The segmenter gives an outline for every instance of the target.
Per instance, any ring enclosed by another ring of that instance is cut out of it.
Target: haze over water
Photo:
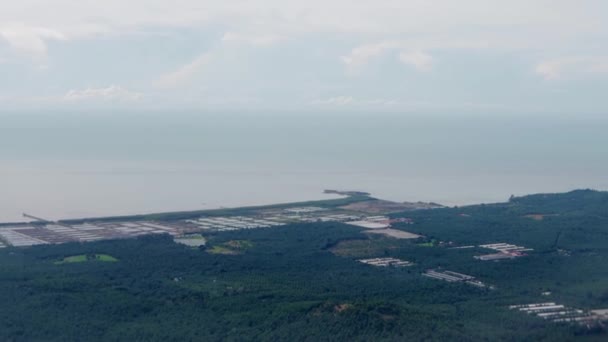
[[[504,201],[512,194],[567,191],[577,188],[608,189],[608,121],[601,119],[589,120],[514,117],[489,119],[481,116],[436,116],[384,114],[271,115],[203,114],[96,114],[75,113],[42,115],[22,114],[0,114],[0,222],[20,221],[23,212],[51,219],[117,215],[238,206],[330,198],[322,193],[325,188],[370,191],[375,197],[398,201],[433,201],[448,205]]]

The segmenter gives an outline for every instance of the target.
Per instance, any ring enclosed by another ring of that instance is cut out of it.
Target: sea
[[[531,115],[375,113],[280,113],[132,112],[117,111],[72,113],[0,113],[0,222],[23,222],[23,212],[50,220],[231,207],[336,198],[322,193],[324,189],[368,191],[375,197],[395,201],[431,201],[450,206],[507,201],[510,196],[544,192],[560,192],[583,188],[608,190],[608,119],[575,115]]]

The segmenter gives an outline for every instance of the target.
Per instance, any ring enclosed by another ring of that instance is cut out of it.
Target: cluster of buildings
[[[508,308],[539,317],[555,323],[577,323],[587,325],[593,325],[603,321],[608,321],[608,309],[586,311],[579,309],[568,307],[564,305],[551,302],[547,302],[543,303],[538,303],[519,305],[512,305]]]
[[[71,242],[89,242],[101,240],[126,238],[149,234],[169,234],[175,237],[180,237],[186,234],[208,231],[212,232],[274,227],[285,225],[291,223],[328,222],[341,222],[366,229],[366,233],[382,234],[396,238],[418,238],[418,235],[400,230],[391,229],[391,223],[396,222],[408,224],[413,223],[411,219],[404,218],[392,220],[388,217],[376,213],[368,214],[344,208],[331,209],[314,206],[295,207],[264,209],[254,212],[250,215],[215,217],[217,216],[202,216],[198,218],[168,223],[163,223],[147,221],[127,221],[119,222],[101,221],[87,222],[75,224],[62,222],[53,222],[31,216],[26,216],[39,222],[0,227],[0,248],[8,246],[24,247],[45,244],[57,244]]]
[[[271,210],[261,211],[252,216],[207,217],[203,217],[191,220],[186,220],[185,223],[191,224],[203,230],[212,231],[224,231],[244,229],[264,228],[280,226],[291,223],[330,222],[349,222],[362,219],[362,215],[354,215],[346,213],[332,212],[328,212],[328,209],[317,207],[296,207],[277,210],[275,209]]]
[[[258,212],[255,216],[206,217],[184,221],[187,223],[196,226],[202,230],[219,231],[259,228],[265,228],[279,226],[291,223],[334,222],[341,222],[368,229],[385,229],[390,227],[391,220],[385,216],[369,216],[344,212],[338,212],[318,207],[297,207],[277,210],[276,209]]]
[[[519,257],[525,256],[527,251],[532,251],[533,249],[515,245],[504,243],[496,243],[492,244],[479,245],[480,248],[490,249],[495,251],[498,253],[494,253],[485,255],[476,256],[473,258],[484,261],[489,261],[505,259],[513,259]]]
[[[388,258],[380,258],[364,259],[358,260],[359,262],[370,265],[380,267],[404,267],[411,266],[414,264],[411,262],[402,260],[394,258],[386,257]]]
[[[31,246],[44,244],[48,244],[49,242],[39,239],[29,235],[28,232],[33,230],[33,227],[16,227],[13,229],[4,229],[0,230],[0,237],[3,241],[12,246],[19,247]]]
[[[430,278],[441,280],[449,282],[460,282],[479,287],[486,287],[486,285],[472,276],[464,274],[446,270],[427,270],[423,275]]]
[[[232,217],[211,217],[201,218],[194,220],[187,220],[186,222],[196,225],[203,230],[224,231],[259,228],[264,228],[284,225],[286,223],[270,219],[259,219],[241,216],[236,216]]]
[[[150,234],[170,234],[175,236],[181,234],[180,229],[176,227],[158,223],[142,221],[143,222],[127,222],[68,224],[51,223],[34,225],[23,225],[9,226],[0,228],[0,238],[3,242],[3,245],[8,245],[16,247],[25,247],[46,244],[57,244],[71,242],[89,242],[101,240],[127,238]]]
[[[102,222],[89,222],[74,224],[52,222],[28,216],[39,221],[35,223],[9,226],[0,228],[0,248],[8,246],[24,247],[45,244],[57,244],[71,242],[89,242],[101,240],[126,238],[149,234],[169,234],[175,237],[180,237],[186,234],[207,231],[211,232],[274,227],[292,223],[329,222],[341,222],[367,229],[366,233],[382,234],[397,238],[418,238],[418,235],[390,228],[393,221],[388,216],[359,213],[342,209],[330,209],[312,206],[297,207],[269,209],[257,211],[247,216],[202,216],[198,218],[170,223],[162,223],[146,221]],[[396,219],[395,222],[411,224],[411,219]],[[200,240],[190,242],[198,244]]]

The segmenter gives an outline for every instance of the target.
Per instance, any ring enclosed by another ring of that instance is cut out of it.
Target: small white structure
[[[589,312],[574,308],[572,308],[553,302],[546,302],[544,303],[537,303],[518,305],[513,305],[509,306],[509,309],[516,310],[548,320],[555,323],[570,322],[583,324],[592,323],[608,319],[608,316],[601,316],[604,311],[608,312],[608,310],[598,310]]]
[[[368,229],[382,229],[389,228],[391,224],[378,222],[363,220],[359,221],[357,221],[347,222],[347,224],[356,226]]]
[[[396,267],[404,267],[411,266],[414,264],[410,262],[394,258],[373,258],[371,259],[363,259],[359,260],[359,262],[379,267],[387,267],[391,266]]]

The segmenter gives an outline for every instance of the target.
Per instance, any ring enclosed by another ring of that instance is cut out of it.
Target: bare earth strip
[[[372,234],[381,234],[392,237],[400,239],[415,239],[421,237],[421,235],[419,235],[411,233],[404,231],[393,229],[377,229],[375,230],[369,230],[365,231],[365,233]]]

